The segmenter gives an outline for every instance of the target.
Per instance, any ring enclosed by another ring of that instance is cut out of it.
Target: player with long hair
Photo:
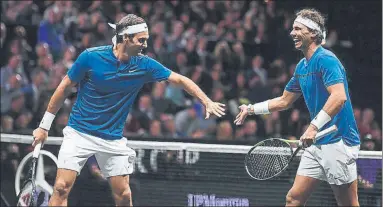
[[[304,9],[296,13],[296,17],[290,34],[295,44],[295,48],[301,51],[304,56],[298,64],[292,77],[285,88],[282,96],[252,105],[240,105],[241,110],[233,123],[241,125],[248,115],[259,114],[268,114],[272,112],[286,110],[302,95],[304,99],[312,120],[310,124],[300,139],[306,148],[302,156],[294,183],[286,197],[286,206],[303,206],[320,181],[325,181],[330,184],[339,206],[359,206],[357,191],[357,171],[356,160],[358,156],[360,141],[358,128],[354,116],[348,89],[348,84],[345,69],[335,54],[321,46],[325,39],[325,21],[323,15],[315,9]],[[319,130],[325,129],[335,124],[339,130],[335,133],[327,136],[315,142],[315,137]]]

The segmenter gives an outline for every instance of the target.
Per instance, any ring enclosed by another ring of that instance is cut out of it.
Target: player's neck
[[[113,46],[113,52],[116,58],[121,61],[127,61],[131,58],[130,57],[125,51],[125,46],[126,45],[118,43],[120,44],[118,44]]]
[[[312,56],[319,47],[321,45],[315,45],[317,44],[313,43],[311,44],[307,47],[307,48],[302,51],[307,61],[309,61]]]

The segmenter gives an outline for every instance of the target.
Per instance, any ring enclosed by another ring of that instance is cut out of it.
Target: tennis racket
[[[37,159],[38,159],[42,143],[38,143],[35,147],[33,153],[31,166],[29,170],[27,179],[25,181],[17,198],[17,206],[36,206],[37,197],[36,193],[35,176]]]
[[[271,138],[258,143],[250,149],[245,158],[245,167],[247,172],[249,176],[257,180],[267,180],[276,177],[286,169],[294,158],[303,147],[300,140],[288,140],[276,138]],[[337,131],[337,127],[334,125],[326,129],[317,133],[315,140],[319,140],[325,136]],[[294,151],[291,144],[298,144],[298,148]]]

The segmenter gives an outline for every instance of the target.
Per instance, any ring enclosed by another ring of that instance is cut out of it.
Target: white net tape
[[[147,141],[143,141],[129,140],[128,143],[129,146],[134,149],[151,149],[164,150],[162,149],[171,150],[181,150],[201,152],[218,153],[241,154],[245,154],[249,151],[252,146],[238,145],[207,144],[194,143],[174,142],[167,142]],[[1,134],[1,142],[13,142],[18,143],[31,144],[33,140],[33,137],[28,135],[8,134]],[[382,151],[359,151],[359,158],[366,159],[382,159]],[[63,137],[48,137],[48,138],[45,144],[52,145],[61,145]],[[298,155],[299,157],[302,153],[302,150]]]

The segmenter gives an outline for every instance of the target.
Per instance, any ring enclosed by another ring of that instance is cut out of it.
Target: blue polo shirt
[[[359,133],[354,115],[350,97],[349,95],[347,78],[345,69],[334,53],[320,46],[313,54],[308,62],[305,57],[298,63],[293,76],[290,80],[284,90],[295,93],[302,93],[307,107],[310,114],[311,120],[316,116],[323,107],[329,97],[327,87],[339,83],[343,83],[347,97],[347,100],[344,104],[339,113],[334,116],[331,121],[324,126],[321,130],[335,124],[338,128],[338,132],[327,136],[317,141],[316,145],[327,144],[338,142],[341,138],[347,145],[354,146],[360,144]]]
[[[81,132],[101,138],[111,140],[122,138],[123,129],[127,116],[139,91],[145,83],[167,80],[171,71],[155,60],[147,56],[132,56],[128,62],[120,62],[113,53],[112,45],[91,48],[87,49],[81,53],[67,74],[71,80],[78,83],[78,94],[77,99],[73,107],[67,125]]]

